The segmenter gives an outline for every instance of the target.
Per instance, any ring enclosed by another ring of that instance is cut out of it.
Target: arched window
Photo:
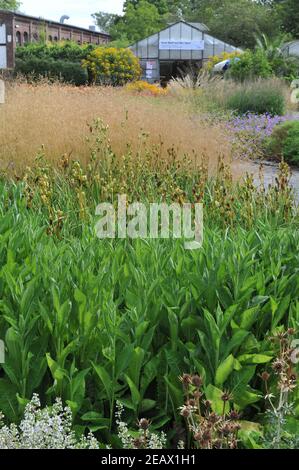
[[[34,33],[33,36],[34,41],[38,41],[38,34],[36,33]]]
[[[54,38],[55,43],[56,42],[58,41],[58,37],[56,35]]]
[[[21,45],[22,41],[21,35],[20,31],[17,31],[16,34],[16,41],[17,45]]]
[[[29,36],[28,32],[24,32],[23,37],[24,44],[27,44],[29,41]]]
[[[50,35],[49,34],[48,39],[51,43],[53,40],[53,39],[52,35]]]

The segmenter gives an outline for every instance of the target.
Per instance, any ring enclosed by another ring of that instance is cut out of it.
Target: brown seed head
[[[138,438],[134,440],[133,443],[134,447],[137,449],[141,449],[143,447],[144,443],[142,438]]]
[[[191,407],[197,406],[196,405],[196,401],[194,399],[190,399],[188,403]]]
[[[193,395],[196,400],[198,400],[202,397],[202,393],[197,390],[196,390]]]
[[[222,401],[225,402],[226,402],[230,401],[231,397],[229,393],[228,392],[224,392],[221,397]]]
[[[138,424],[140,429],[145,430],[147,430],[149,428],[150,422],[146,419],[144,418],[140,420]]]
[[[269,378],[270,378],[270,374],[268,372],[264,371],[261,376],[261,377],[264,382],[268,382]]]
[[[191,412],[189,408],[186,406],[184,406],[181,411],[181,416],[183,416],[185,418],[189,418],[191,416]]]
[[[203,382],[202,378],[198,375],[194,375],[192,378],[192,385],[193,385],[198,388],[202,387],[203,383]]]
[[[219,421],[219,416],[214,412],[213,412],[209,414],[207,419],[208,419],[209,422],[213,424],[214,424]]]
[[[180,377],[180,381],[182,382],[185,387],[187,387],[191,384],[192,380],[192,378],[190,374],[182,374],[184,375]]]
[[[233,410],[231,411],[229,416],[231,420],[235,421],[240,419],[240,414],[235,410]]]
[[[273,370],[277,373],[279,373],[283,370],[284,366],[284,362],[282,360],[278,359],[275,361],[274,361],[272,366]]]

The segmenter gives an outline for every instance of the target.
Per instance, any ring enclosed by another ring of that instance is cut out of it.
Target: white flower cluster
[[[122,443],[124,449],[155,449],[153,450],[162,449],[166,449],[167,441],[165,433],[158,434],[152,433],[148,430],[145,431],[141,429],[139,431],[139,435],[137,438],[135,432],[135,437],[133,437],[131,432],[130,432],[126,423],[122,419],[124,411],[123,405],[119,402],[118,401],[116,405],[117,409],[115,417],[116,415],[116,422],[118,430],[118,436]]]
[[[161,432],[161,434],[149,433],[148,447],[146,448],[155,450],[158,449],[164,449],[166,448],[167,440],[166,436],[164,432]]]
[[[34,395],[32,399],[25,408],[24,417],[19,426],[12,424],[6,427],[3,423],[3,416],[0,412],[0,449],[99,449],[99,444],[93,435],[91,434],[78,440],[75,434],[72,430],[72,414],[70,408],[63,407],[61,399],[57,399],[54,405],[48,408],[42,409],[38,395]]]

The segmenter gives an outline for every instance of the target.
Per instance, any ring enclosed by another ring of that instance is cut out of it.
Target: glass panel
[[[187,40],[191,40],[192,38],[192,31],[196,32],[186,24],[182,24],[182,31],[181,35],[182,39]]]
[[[205,44],[206,46],[208,45],[210,46],[214,44],[214,38],[211,36],[207,34],[205,34],[204,37]]]
[[[150,58],[154,58],[158,57],[159,49],[158,33],[154,35],[149,37],[148,40],[148,57]]]
[[[181,38],[181,24],[179,23],[170,28],[170,39],[173,40],[180,40]]]
[[[147,45],[147,39],[144,40],[140,41],[139,40],[138,47],[138,56],[142,58],[146,58],[148,56]]]
[[[224,52],[224,43],[220,41],[215,39],[215,50],[214,55],[219,55]]]
[[[201,60],[203,55],[203,51],[192,51],[192,60]]]
[[[161,40],[165,40],[170,39],[170,30],[169,28],[165,30],[160,32],[160,38]]]
[[[184,60],[191,60],[192,56],[191,58],[191,51],[181,51],[181,59]]]
[[[203,39],[203,34],[202,32],[183,23],[178,23],[167,28],[159,33],[152,35],[145,39],[133,44],[130,48],[139,58],[146,59],[146,58],[153,59],[160,57],[161,60],[195,60],[208,59],[210,56],[222,54],[224,51],[231,52],[238,49],[215,38],[208,34],[204,33],[204,55],[202,51],[176,50],[159,50],[159,37],[161,41],[181,41],[179,40],[190,41],[192,40],[199,41]]]
[[[214,50],[213,45],[207,44],[205,46],[204,54],[204,58],[210,58],[208,57],[213,56]]]
[[[173,60],[180,60],[181,56],[181,51],[173,50],[171,50],[170,53],[170,59]]]
[[[160,50],[160,59],[165,60],[170,59],[170,51],[166,50]]]

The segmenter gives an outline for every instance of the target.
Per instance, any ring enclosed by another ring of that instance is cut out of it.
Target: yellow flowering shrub
[[[221,61],[232,59],[238,57],[243,53],[241,52],[235,51],[230,53],[228,52],[224,52],[218,55],[214,56],[210,56],[208,60],[205,65],[205,67],[208,71],[212,71],[213,67],[218,63],[223,62]]]
[[[164,96],[168,94],[168,90],[157,85],[148,83],[149,82],[143,81],[136,81],[126,85],[126,90],[130,92],[135,92],[145,94],[149,94],[153,96]]]
[[[121,86],[129,82],[138,80],[140,78],[142,71],[138,58],[128,49],[120,49],[112,47],[109,48],[99,47],[90,52],[86,59],[83,61],[82,66],[87,69],[90,77],[93,82],[105,85]]]

